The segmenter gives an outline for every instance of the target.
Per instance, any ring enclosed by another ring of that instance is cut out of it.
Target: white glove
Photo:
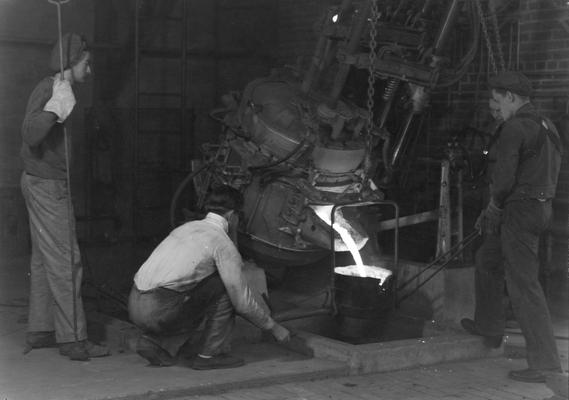
[[[44,107],[44,111],[53,112],[58,116],[58,122],[62,124],[71,113],[76,103],[75,97],[70,84],[67,80],[62,80],[55,78],[53,86],[53,95]]]

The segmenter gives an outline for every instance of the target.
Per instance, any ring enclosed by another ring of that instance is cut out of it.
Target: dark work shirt
[[[496,143],[496,162],[491,174],[490,190],[491,196],[497,206],[502,207],[509,201],[530,198],[544,200],[554,198],[561,161],[561,154],[554,144],[541,129],[540,124],[527,115],[537,115],[534,105],[526,104],[517,111],[515,115],[503,124],[499,137]],[[556,128],[548,119],[542,118],[543,124],[557,136]]]
[[[29,98],[21,131],[23,140],[20,154],[23,160],[25,171],[32,175],[44,178],[61,180],[66,178],[65,145],[63,124],[57,123],[57,115],[51,112],[43,111],[45,105],[52,95],[53,78],[49,77],[42,80],[35,88]]]

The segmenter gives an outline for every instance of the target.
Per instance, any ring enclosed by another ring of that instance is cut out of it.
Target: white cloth
[[[57,78],[54,79],[52,96],[44,106],[44,111],[54,112],[58,117],[58,122],[60,123],[64,122],[71,113],[76,103],[76,100],[72,90],[71,85],[67,80],[61,80]]]

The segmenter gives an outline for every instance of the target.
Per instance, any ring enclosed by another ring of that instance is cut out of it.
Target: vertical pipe
[[[449,172],[450,168],[450,164],[448,160],[443,160],[441,164],[440,194],[439,199],[439,216],[438,229],[437,252],[436,257],[442,256],[443,254],[448,253],[450,249],[451,233],[450,224],[451,222],[450,207]]]
[[[215,66],[214,69],[214,97],[213,102],[215,105],[219,92],[219,83],[218,79],[219,75],[219,55],[220,36],[219,32],[220,26],[219,17],[218,19],[220,9],[219,0],[214,0],[213,4],[214,6],[213,18],[214,40],[214,59],[213,61]]]
[[[317,70],[321,60],[324,49],[326,46],[327,39],[324,33],[321,33],[316,46],[314,53],[312,57],[311,64],[305,76],[301,86],[301,91],[304,93],[308,93],[310,90],[315,79]]]
[[[133,237],[137,235],[138,230],[136,225],[137,217],[137,207],[138,203],[137,198],[138,176],[138,136],[140,123],[139,118],[140,98],[139,100],[140,82],[140,73],[139,69],[140,59],[140,14],[141,0],[136,0],[135,3],[135,56],[134,64],[135,72],[135,103],[134,112],[135,122],[134,131],[132,137],[131,149],[132,169],[131,173],[132,177],[132,191],[131,195],[132,199],[131,204],[131,225]]]
[[[188,25],[188,0],[182,0],[182,15],[181,22],[182,26],[181,33],[181,58],[180,62],[181,74],[181,79],[180,120],[180,129],[181,145],[179,151],[179,165],[184,171],[188,166],[188,158],[187,151],[193,147],[189,146],[188,142],[191,144],[191,137],[189,141],[186,135],[188,134],[187,113],[187,47]]]
[[[516,22],[517,27],[516,40],[516,70],[519,70],[520,66],[520,43],[521,45],[520,36],[521,30],[520,23],[520,19],[518,18]]]
[[[456,205],[457,217],[457,242],[462,243],[464,238],[463,235],[463,194],[462,190],[463,180],[463,173],[460,168],[457,173],[457,182],[456,186],[457,192],[457,207]],[[458,249],[459,253],[459,258],[462,262],[463,258],[463,251],[465,245],[461,244]]]

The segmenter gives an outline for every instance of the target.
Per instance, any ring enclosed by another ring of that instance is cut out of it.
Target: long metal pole
[[[74,338],[78,342],[77,323],[77,302],[76,295],[77,291],[76,284],[75,254],[74,225],[74,217],[72,201],[70,170],[70,147],[71,149],[70,139],[65,124],[63,123],[66,173],[67,195],[68,229],[68,236],[70,252],[70,263],[72,287],[73,326]],[[64,81],[63,49],[62,36],[62,28],[61,5],[70,0],[47,0],[51,3],[56,5],[58,21],[58,32],[60,71],[60,80]]]

